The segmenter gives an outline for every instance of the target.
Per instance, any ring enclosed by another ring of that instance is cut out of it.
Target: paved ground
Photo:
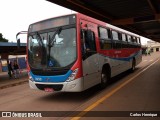
[[[20,74],[20,78],[19,79],[15,79],[13,78],[9,79],[8,72],[1,72],[0,75],[0,89],[4,89],[5,88],[14,86],[22,84],[28,82],[27,78],[28,80],[27,70],[25,69],[23,69]]]
[[[130,74],[126,76],[127,72],[113,79],[113,83],[110,84],[108,89],[105,93],[97,95],[98,99],[97,100],[78,109],[77,111],[83,111],[76,115],[78,116],[71,119],[74,120],[80,119],[85,120],[91,120],[89,119],[98,120],[130,120],[160,120],[160,104],[159,105],[160,97],[159,91],[160,89],[160,52],[156,52],[158,53],[154,53],[150,56],[143,56],[142,62],[141,64],[137,66],[137,70],[133,73]],[[157,114],[159,117],[151,117],[153,116]],[[146,117],[148,113],[150,117]],[[114,85],[114,89],[110,89],[113,87]],[[88,117],[83,117],[85,116],[90,116]],[[137,116],[139,115],[140,117]]]
[[[151,56],[143,56],[143,60],[142,60],[141,64],[136,67],[136,71],[134,73],[130,73],[126,72],[112,79],[112,81],[106,89],[101,90],[96,86],[83,92],[79,93],[64,93],[58,92],[50,93],[42,91],[38,91],[30,89],[28,83],[6,88],[0,90],[0,111],[42,111],[47,111],[51,112],[52,117],[40,118],[34,118],[34,120],[43,120],[66,119],[81,119],[88,120],[92,119],[97,120],[159,120],[159,117],[127,117],[129,111],[149,111],[157,113],[160,109],[160,103],[159,105],[160,97],[159,91],[160,87],[160,73],[159,75],[160,67],[160,52],[151,54]],[[69,117],[66,118],[68,112],[73,112],[77,110],[75,116]],[[11,118],[8,120],[16,120],[19,118]],[[106,114],[113,115],[112,117],[106,116]],[[23,78],[15,81],[26,80]],[[90,117],[83,117],[89,114]],[[24,118],[29,120],[32,118]],[[63,117],[57,117],[61,115]],[[12,80],[8,80],[9,82]],[[86,113],[83,111],[87,111]],[[122,117],[119,116],[122,115]]]

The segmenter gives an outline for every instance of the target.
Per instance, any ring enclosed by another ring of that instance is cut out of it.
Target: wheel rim
[[[133,61],[132,70],[135,70],[135,61]]]
[[[102,73],[102,83],[107,83],[107,79],[106,74]]]

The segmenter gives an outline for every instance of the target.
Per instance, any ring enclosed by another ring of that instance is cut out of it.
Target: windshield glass
[[[28,59],[29,65],[33,68],[37,69],[48,68],[61,68],[66,67],[72,64],[76,59],[76,29],[74,28],[66,28],[68,29],[63,29],[59,32],[57,34],[56,30],[46,32],[37,34],[37,32],[35,33],[29,34],[28,49]]]

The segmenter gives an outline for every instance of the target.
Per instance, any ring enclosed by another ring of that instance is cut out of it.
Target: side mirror
[[[27,31],[20,31],[22,32],[18,32],[16,35],[17,45],[18,50],[20,47],[20,39],[17,37],[21,34],[27,34]]]
[[[20,46],[20,39],[18,39],[17,42],[17,47],[19,50]]]

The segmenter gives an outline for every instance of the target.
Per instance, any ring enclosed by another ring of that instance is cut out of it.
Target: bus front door
[[[84,86],[84,90],[85,89],[89,88],[97,84],[99,81],[97,80],[99,76],[98,69],[99,66],[98,55],[96,51],[96,48],[95,35],[94,31],[90,30],[87,29],[87,30],[84,29],[80,31],[83,33],[81,35],[83,36],[81,40],[82,44],[81,43],[82,51],[82,56],[83,60],[82,64],[83,68]]]

